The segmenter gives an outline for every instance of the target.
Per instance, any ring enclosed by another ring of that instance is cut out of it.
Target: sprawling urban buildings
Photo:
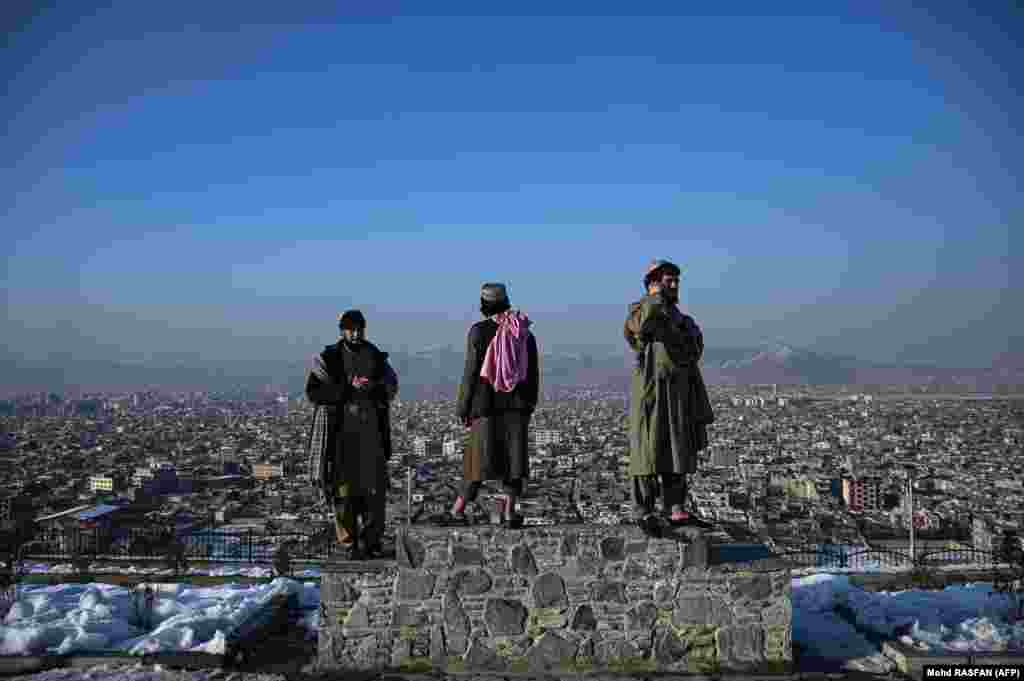
[[[773,389],[711,387],[718,421],[710,428],[711,443],[694,483],[693,504],[702,515],[715,521],[722,538],[758,540],[781,546],[850,542],[900,544],[913,525],[919,537],[966,544],[1007,530],[1024,531],[1024,400],[865,394],[842,388],[818,389],[778,386]],[[255,528],[260,532],[313,531],[328,519],[307,479],[305,452],[311,409],[301,398],[278,395],[149,394],[93,395],[72,399],[49,394],[26,396],[8,403],[0,420],[1,522],[29,514],[43,524],[162,524],[179,529],[211,525]],[[619,523],[630,516],[627,480],[628,432],[626,395],[592,386],[547,395],[532,424],[531,476],[521,510],[533,525],[576,522]],[[466,432],[454,417],[452,401],[399,401],[394,404],[389,525],[425,521],[451,504],[461,474]],[[480,515],[485,522],[489,496],[483,494]]]

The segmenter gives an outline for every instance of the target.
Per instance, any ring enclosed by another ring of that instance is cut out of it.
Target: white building
[[[560,431],[553,429],[536,429],[533,431],[534,435],[534,441],[537,446],[542,446],[556,444],[560,444],[562,440],[562,434]]]
[[[414,439],[413,444],[413,455],[421,460],[427,457],[438,456],[442,455],[442,444],[435,439],[423,436]]]

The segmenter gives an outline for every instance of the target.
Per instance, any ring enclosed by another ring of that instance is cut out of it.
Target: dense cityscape
[[[986,549],[1007,533],[1018,534],[1024,522],[1023,402],[1018,399],[864,393],[855,388],[771,386],[711,386],[716,418],[692,491],[692,505],[711,522],[720,541],[762,542],[774,547],[845,544],[906,548],[912,523],[920,542],[958,543]],[[261,535],[321,532],[330,523],[307,476],[306,443],[312,408],[300,395],[135,392],[64,397],[53,394],[26,395],[0,404],[0,464],[6,493],[0,505],[3,523],[31,514],[39,527],[111,529],[110,543],[119,541],[115,528],[167,526],[184,535],[200,529],[245,530]],[[583,387],[548,392],[531,424],[531,476],[520,508],[528,525],[629,522],[627,396],[607,389]],[[451,504],[461,477],[466,431],[454,417],[451,401],[409,401],[400,398],[392,405],[393,456],[389,466],[388,533],[404,522],[428,523]],[[487,487],[471,517],[487,523],[494,487]]]

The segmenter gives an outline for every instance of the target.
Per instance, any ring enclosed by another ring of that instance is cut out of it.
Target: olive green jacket
[[[697,453],[707,447],[707,425],[714,422],[714,416],[699,366],[704,346],[701,330],[692,317],[682,314],[675,305],[668,304],[659,296],[646,296],[629,307],[629,314],[624,326],[624,335],[637,360],[632,373],[630,408],[630,476],[641,476],[659,473],[694,473],[697,469]]]

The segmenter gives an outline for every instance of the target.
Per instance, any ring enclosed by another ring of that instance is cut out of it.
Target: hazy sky
[[[766,3],[731,5],[735,16],[460,16],[493,3],[303,2],[282,3],[116,2],[94,12],[72,9],[94,3],[64,2],[63,8],[7,17],[10,40],[0,59],[5,85],[0,171],[5,347],[30,358],[68,350],[87,358],[133,358],[155,353],[200,353],[209,358],[303,357],[336,336],[336,313],[355,305],[368,313],[371,337],[392,350],[463,341],[483,280],[509,281],[513,302],[534,318],[542,347],[585,345],[619,348],[626,305],[640,294],[643,268],[652,257],[668,257],[686,266],[682,305],[704,326],[708,344],[743,346],[769,339],[876,360],[907,359],[980,367],[1024,339],[1020,271],[1022,120],[1019,36],[1024,23],[1011,2],[986,1],[987,15],[961,9],[881,9],[898,3],[786,3],[788,16],[748,16]],[[378,15],[353,16],[325,8],[338,5],[383,7]],[[575,6],[595,14],[627,4],[590,2]],[[502,4],[524,14],[553,4]],[[653,13],[690,3],[640,3]],[[415,9],[448,7],[448,15],[416,16]]]

